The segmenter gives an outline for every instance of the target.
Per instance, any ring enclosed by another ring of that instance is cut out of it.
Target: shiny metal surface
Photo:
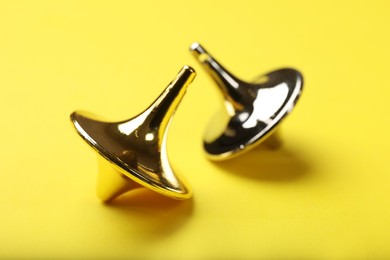
[[[172,168],[169,162],[166,149],[167,129],[174,113],[185,93],[188,86],[197,74],[190,66],[184,66],[177,76],[154,102],[143,112],[131,119],[119,122],[103,122],[84,112],[76,111],[71,114],[70,118],[78,134],[98,153],[99,165],[99,172],[97,190],[98,197],[104,201],[108,202],[121,194],[134,188],[143,186],[169,197],[177,199],[186,199],[191,197],[191,191],[181,178],[179,178]]]
[[[276,70],[257,78],[254,82],[248,83],[237,78],[216,61],[199,43],[193,43],[190,48],[191,53],[193,54],[218,85],[224,97],[224,107],[214,115],[205,133],[204,140],[204,148],[209,158],[215,160],[221,160],[230,158],[248,150],[266,139],[276,128],[280,123],[292,110],[301,94],[303,85],[303,80],[302,76],[298,71],[289,68]]]

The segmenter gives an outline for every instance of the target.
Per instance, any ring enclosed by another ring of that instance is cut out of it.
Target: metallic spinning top
[[[189,49],[192,53],[216,82],[222,92],[224,99],[224,108],[213,117],[205,134],[204,141],[204,148],[209,158],[215,160],[227,159],[242,153],[265,140],[276,128],[279,124],[294,107],[302,91],[303,83],[302,75],[296,70],[287,68],[274,71],[259,77],[254,82],[250,83],[245,82],[237,78],[224,68],[198,43],[193,43]]]
[[[185,93],[188,86],[197,74],[190,66],[184,66],[177,76],[154,102],[150,107],[140,114],[128,120],[117,122],[102,122],[84,113],[76,111],[71,114],[71,121],[79,135],[98,153],[99,171],[97,190],[98,197],[107,202],[132,189],[143,186],[166,196],[177,199],[186,199],[191,197],[191,191],[172,169],[169,162],[166,149],[167,129],[174,113]]]

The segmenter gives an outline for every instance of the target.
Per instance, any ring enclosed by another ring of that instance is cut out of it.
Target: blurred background
[[[192,259],[389,258],[388,241],[390,233],[389,144],[390,119],[388,111],[390,54],[389,50],[390,4],[386,1],[173,1],[4,1],[0,3],[0,142],[0,258],[130,259]],[[138,190],[128,194],[109,205],[102,204],[95,195],[97,165],[95,154],[74,131],[69,121],[70,112],[79,109],[90,111],[112,121],[127,119],[144,110],[171,81],[184,64],[192,66],[198,74],[177,111],[168,135],[168,155],[177,172],[187,179],[194,191],[193,200],[175,201],[146,190]],[[282,125],[279,133],[283,144],[275,150],[262,146],[240,157],[224,162],[211,162],[205,158],[202,148],[202,135],[211,117],[221,104],[221,96],[216,86],[187,50],[193,41],[199,41],[213,56],[238,77],[247,80],[277,68],[294,67],[303,73],[305,82],[303,94],[297,106]]]

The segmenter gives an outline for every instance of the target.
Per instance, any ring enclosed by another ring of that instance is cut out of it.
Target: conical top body
[[[219,63],[198,43],[193,43],[189,49],[192,53],[218,85],[224,97],[224,106],[212,119],[209,126],[206,130],[204,140],[204,148],[210,159],[218,160],[227,159],[240,154],[246,151],[265,140],[276,128],[279,124],[291,111],[295,105],[302,91],[303,83],[302,75],[298,71],[288,68],[273,71],[260,77],[255,81],[250,83],[240,80],[227,70]]]
[[[188,86],[195,77],[195,72],[192,68],[185,66],[173,81],[152,104],[152,105],[143,112],[131,119],[119,122],[104,122],[89,116],[82,112],[74,112],[71,116],[71,120],[80,136],[93,148],[99,153],[99,155],[117,171],[119,177],[127,181],[132,180],[138,184],[149,188],[164,195],[179,199],[189,198],[191,195],[191,191],[172,169],[169,162],[166,149],[167,129],[174,113],[185,93]],[[110,200],[123,192],[113,190],[108,192],[104,191],[100,197],[105,201]],[[97,190],[103,189],[104,183],[100,183]],[[117,190],[120,189],[119,185],[115,184],[117,186]],[[126,184],[122,189],[126,190]],[[132,188],[138,185],[131,185]],[[99,167],[101,169],[108,167]]]

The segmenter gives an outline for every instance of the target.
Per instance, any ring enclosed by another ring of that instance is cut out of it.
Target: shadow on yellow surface
[[[245,177],[255,179],[262,181],[287,182],[296,180],[308,177],[308,175],[311,171],[311,167],[309,162],[301,157],[296,153],[294,151],[283,146],[283,143],[278,132],[277,132],[271,136],[263,143],[259,146],[248,152],[244,156],[240,156],[227,161],[216,162],[216,165],[229,172]]]
[[[142,188],[140,188],[124,194],[117,198],[109,204],[104,204],[106,209],[113,213],[113,216],[121,218],[124,217],[132,220],[124,223],[131,223],[130,227],[134,228],[135,225],[142,229],[142,233],[149,238],[152,236],[157,238],[168,235],[178,229],[191,217],[193,210],[193,199],[183,200],[175,200],[161,195],[149,190]]]

